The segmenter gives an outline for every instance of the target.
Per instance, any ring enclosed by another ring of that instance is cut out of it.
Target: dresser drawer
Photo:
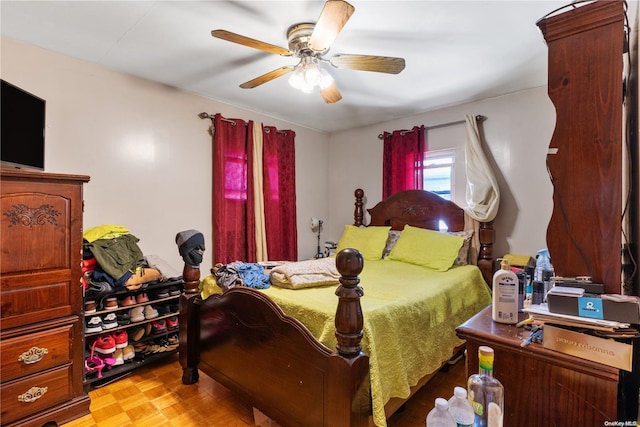
[[[71,382],[72,374],[71,364],[62,366],[20,379],[5,383],[0,386],[0,424],[5,425],[29,415],[48,408],[57,404],[71,399],[73,395]]]
[[[10,380],[28,375],[70,362],[73,354],[72,347],[73,341],[73,324],[51,328],[6,339],[0,340],[0,359],[2,368],[0,374],[0,379],[3,383]]]
[[[0,303],[0,317],[3,329],[13,328],[70,315],[80,313],[82,305],[81,300],[81,288],[79,280],[72,287],[71,270],[59,270],[44,272],[34,272],[28,275],[7,273],[0,275],[0,289],[2,297]],[[4,253],[2,260],[4,263]]]

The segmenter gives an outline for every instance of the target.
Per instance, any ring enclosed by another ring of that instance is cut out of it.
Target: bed
[[[474,234],[479,238],[478,265],[460,265],[443,272],[436,272],[419,265],[405,266],[403,273],[392,272],[392,268],[405,263],[391,256],[381,260],[370,260],[366,251],[347,248],[339,252],[335,259],[335,266],[340,275],[338,286],[320,286],[292,290],[273,286],[265,291],[236,286],[222,294],[203,299],[199,292],[200,268],[185,264],[183,276],[186,283],[185,292],[180,301],[180,339],[179,358],[183,371],[182,380],[185,385],[198,382],[199,370],[227,387],[267,416],[284,426],[384,426],[388,417],[435,373],[464,344],[455,335],[455,328],[491,302],[487,284],[493,269],[491,246],[493,239],[492,224],[486,223]],[[442,219],[452,233],[465,229],[464,212],[458,206],[426,191],[408,190],[396,194],[367,210],[370,215],[369,228],[400,230],[408,236],[411,229],[438,229]],[[354,226],[361,227],[364,221],[364,192],[358,189],[355,193]],[[412,277],[429,284],[437,277],[449,277],[451,292],[442,295],[445,285],[413,285],[408,281]],[[423,309],[436,310],[429,315],[421,314]]]

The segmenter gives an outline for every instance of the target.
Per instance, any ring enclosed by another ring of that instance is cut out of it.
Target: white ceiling
[[[268,53],[212,37],[211,30],[222,29],[287,48],[286,29],[294,23],[317,20],[325,2],[313,0],[292,1],[0,1],[0,29],[2,35],[123,72],[159,82],[232,105],[314,129],[330,132],[353,128],[417,114],[433,109],[503,94],[546,84],[546,44],[535,23],[546,14],[568,3],[564,1],[352,1],[355,12],[335,41],[328,55],[343,53],[404,57],[407,67],[398,75],[339,69],[330,69],[344,98],[334,106],[325,104],[318,93],[305,94],[288,86],[287,75],[253,89],[240,89],[240,84],[284,65],[296,65],[297,59]]]

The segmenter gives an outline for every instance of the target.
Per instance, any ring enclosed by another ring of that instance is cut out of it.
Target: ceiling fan
[[[255,78],[240,85],[244,89],[253,88],[292,72],[288,82],[294,87],[310,93],[317,85],[320,89],[320,94],[326,103],[333,104],[341,100],[342,96],[330,74],[321,65],[325,63],[336,68],[398,74],[406,67],[404,58],[348,54],[337,54],[325,59],[324,55],[329,51],[331,45],[355,10],[351,4],[342,0],[327,0],[317,22],[305,22],[292,25],[287,31],[288,49],[220,29],[211,31],[212,36],[218,38],[275,54],[297,58],[299,62],[295,65],[286,65]]]

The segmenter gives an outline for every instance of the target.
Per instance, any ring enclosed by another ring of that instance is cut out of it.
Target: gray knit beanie
[[[198,267],[201,264],[205,247],[204,237],[202,233],[196,230],[188,230],[177,233],[175,241],[178,246],[179,252],[186,264]]]

